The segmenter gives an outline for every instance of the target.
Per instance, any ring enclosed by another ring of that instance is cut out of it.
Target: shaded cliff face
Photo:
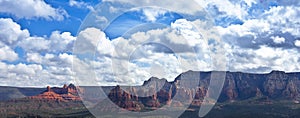
[[[206,95],[207,91],[211,78],[211,72],[205,72],[189,71],[179,75],[174,81],[168,82],[164,79],[160,79],[152,77],[147,81],[140,87],[131,87],[131,92],[127,90],[122,90],[118,85],[116,88],[112,89],[108,96],[115,104],[123,108],[128,108],[136,110],[143,109],[143,107],[160,107],[164,105],[170,105],[181,106],[185,104],[200,105],[203,101],[204,96]],[[219,98],[218,101],[221,102],[244,100],[252,98],[267,97],[265,98],[272,99],[299,100],[300,80],[300,73],[287,73],[280,71],[272,71],[271,73],[263,74],[256,74],[237,72],[226,72],[225,80],[224,85]],[[137,103],[140,105],[132,105],[132,103]],[[173,97],[176,95],[178,97]],[[197,86],[193,85],[197,84]]]
[[[248,98],[255,97],[265,96],[272,99],[293,99],[298,100],[299,98],[299,92],[300,86],[299,80],[300,78],[299,73],[287,73],[280,71],[272,71],[271,73],[265,74],[258,74],[236,73],[227,73],[226,79],[227,81],[225,84],[224,88],[226,89],[223,89],[224,93],[230,93],[230,91],[235,91],[233,92],[237,94],[237,96],[231,95],[227,95],[228,98],[231,98],[239,100],[243,100]],[[227,86],[233,84],[235,84],[235,88],[234,86]],[[230,83],[228,80],[232,80]],[[222,94],[221,97],[225,97]]]
[[[255,97],[260,97],[264,96],[273,99],[294,99],[298,100],[300,96],[299,97],[300,83],[300,73],[286,73],[282,71],[273,71],[266,74],[257,74],[237,72],[226,72],[225,80],[224,84],[219,100],[221,102],[226,101],[239,100],[243,100]],[[209,82],[211,78],[211,72],[200,72],[191,71],[182,74],[185,76],[190,76],[194,80],[195,75],[199,74],[199,84],[197,88],[182,88],[187,91],[186,95],[190,91],[197,91],[194,98],[196,99],[200,98],[201,99],[206,92],[209,85]],[[177,77],[173,83],[175,83],[178,81]]]

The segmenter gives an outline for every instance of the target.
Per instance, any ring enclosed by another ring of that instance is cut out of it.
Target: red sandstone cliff
[[[64,85],[62,88],[56,87],[51,88],[50,86],[47,86],[47,90],[46,90],[40,94],[35,96],[27,97],[30,99],[35,99],[48,100],[65,101],[79,101],[81,100],[77,92],[77,90],[82,90],[78,87],[76,87],[72,84],[68,85]]]

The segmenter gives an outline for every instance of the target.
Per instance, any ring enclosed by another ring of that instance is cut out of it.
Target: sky
[[[226,71],[235,71],[255,73],[267,73],[273,70],[279,70],[289,72],[299,72],[300,68],[300,1],[296,0],[167,0],[163,1],[153,0],[93,0],[89,1],[73,0],[0,0],[0,86],[28,86],[43,87],[48,85],[55,86],[71,83],[79,85],[139,85],[152,76],[164,78],[171,82],[179,74],[188,70],[203,71],[219,70]]]

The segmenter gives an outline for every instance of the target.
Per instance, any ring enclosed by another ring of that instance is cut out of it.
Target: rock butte
[[[70,101],[81,101],[81,100],[78,94],[77,89],[80,90],[79,87],[76,87],[72,84],[68,85],[64,85],[62,88],[56,87],[51,88],[50,86],[47,86],[47,90],[38,95],[34,96],[27,97],[30,99],[35,99],[48,100],[65,101],[65,102]]]

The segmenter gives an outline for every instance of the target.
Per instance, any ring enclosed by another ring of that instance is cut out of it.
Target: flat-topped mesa
[[[278,73],[285,74],[285,71],[276,70],[272,70],[270,73],[270,74],[274,73]]]

